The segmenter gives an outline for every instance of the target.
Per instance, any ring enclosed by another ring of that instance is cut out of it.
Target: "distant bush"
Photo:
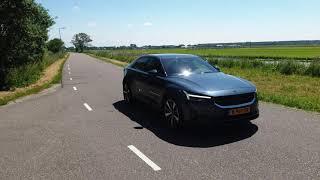
[[[231,68],[236,66],[236,62],[233,60],[227,60],[223,61],[219,61],[218,65],[222,67]]]
[[[259,60],[252,60],[249,67],[256,68],[260,67],[264,67],[266,65],[263,61]]]
[[[287,75],[291,75],[293,74],[311,76],[316,77],[320,77],[320,61],[313,61],[309,64],[311,65],[303,64],[303,63],[292,60],[283,61],[277,62],[263,62],[263,60],[255,60],[247,59],[249,60],[240,59],[242,60],[226,59],[220,60],[215,58],[207,60],[209,63],[216,66],[228,68],[238,67],[246,69],[259,68],[265,70],[280,72],[282,74]]]
[[[282,61],[284,62],[280,61],[282,62],[277,63],[276,69],[282,74],[288,75],[297,74],[304,74],[305,68],[305,66],[299,63],[292,61]]]
[[[320,77],[320,61],[313,61],[308,67],[306,70],[305,74],[308,75],[318,77]]]
[[[53,39],[48,42],[47,43],[47,49],[52,52],[54,53],[58,53],[58,52],[62,51],[64,44],[65,43],[61,40],[57,38]]]

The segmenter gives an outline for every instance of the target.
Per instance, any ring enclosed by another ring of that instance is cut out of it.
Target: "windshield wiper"
[[[201,72],[204,73],[213,73],[213,71],[204,71],[206,72]]]

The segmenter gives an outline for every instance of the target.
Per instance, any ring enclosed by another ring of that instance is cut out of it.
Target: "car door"
[[[147,92],[146,87],[146,83],[148,76],[148,72],[147,74],[146,70],[148,59],[148,57],[142,57],[138,59],[137,59],[135,63],[131,66],[131,70],[134,72],[131,81],[133,81],[129,84],[131,84],[131,90],[133,94],[135,97],[136,98],[140,100],[145,101],[147,97],[146,92]]]
[[[164,82],[165,74],[160,61],[158,58],[154,57],[149,57],[148,59],[148,63],[146,69],[146,70],[148,73],[148,77],[146,80],[145,89],[147,98],[153,103],[157,105],[161,105],[162,97],[165,91]],[[158,71],[156,72],[150,72],[154,70]]]

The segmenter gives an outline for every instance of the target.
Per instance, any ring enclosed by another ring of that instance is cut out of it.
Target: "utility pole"
[[[61,34],[61,30],[67,29],[65,28],[67,27],[60,27],[58,28],[59,32],[59,37],[62,42]],[[63,87],[63,82],[62,77],[60,81],[62,82],[60,82],[61,84],[62,89]]]
[[[61,30],[63,30],[67,28],[65,27],[61,27],[57,29],[59,29],[59,34],[60,40],[62,40],[61,35]]]

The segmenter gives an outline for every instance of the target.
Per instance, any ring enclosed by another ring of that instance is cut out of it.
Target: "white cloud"
[[[132,28],[133,26],[133,24],[127,24],[128,29],[129,28]]]
[[[89,22],[88,21],[87,26],[93,28],[91,27],[96,27],[97,25],[97,23],[93,21],[94,22]]]
[[[151,26],[154,25],[150,22],[146,22],[142,25],[147,26]]]
[[[74,5],[72,8],[73,11],[76,12],[80,11],[80,7],[78,5]]]

